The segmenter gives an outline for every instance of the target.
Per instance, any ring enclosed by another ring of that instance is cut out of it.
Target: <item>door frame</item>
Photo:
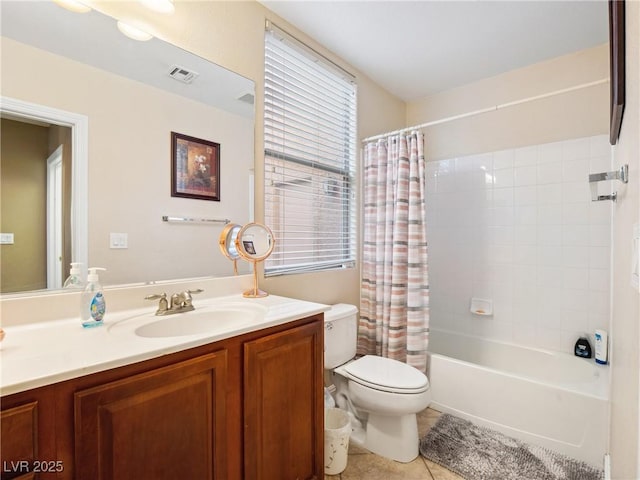
[[[71,262],[82,262],[86,267],[88,259],[88,116],[8,97],[0,96],[0,111],[18,118],[41,121],[71,128],[72,169],[71,218]]]

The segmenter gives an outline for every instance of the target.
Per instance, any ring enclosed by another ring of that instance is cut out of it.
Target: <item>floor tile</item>
[[[464,480],[462,477],[439,465],[427,459],[423,459],[427,466],[434,480]]]
[[[367,450],[350,444],[347,468],[339,475],[332,476],[326,475],[324,480],[437,480],[462,480],[458,476],[435,464],[426,461],[420,456],[410,463],[399,463],[371,453]],[[417,415],[419,435],[424,435],[435,423],[442,413],[428,407]]]
[[[413,462],[407,463],[401,463],[372,454],[357,454],[349,456],[347,468],[341,475],[341,480],[352,480],[356,479],[377,480],[432,480],[432,476],[421,457],[416,458]]]

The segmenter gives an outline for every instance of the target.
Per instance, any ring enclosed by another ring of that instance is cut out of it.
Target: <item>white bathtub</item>
[[[462,417],[531,443],[543,446],[601,468],[607,447],[608,427],[608,366],[598,366],[592,359],[582,359],[569,354],[539,350],[452,333],[431,330],[429,341],[429,361],[428,374],[431,386],[433,408]]]

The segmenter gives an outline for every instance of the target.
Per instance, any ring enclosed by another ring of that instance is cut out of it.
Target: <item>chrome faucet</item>
[[[171,295],[170,302],[167,299],[167,293],[149,295],[144,298],[147,300],[159,300],[158,308],[155,314],[159,316],[186,312],[194,310],[195,308],[192,303],[192,295],[203,292],[202,288],[194,290],[186,290],[182,292]]]

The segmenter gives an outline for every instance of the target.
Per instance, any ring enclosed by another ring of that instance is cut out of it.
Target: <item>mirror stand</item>
[[[260,298],[265,297],[269,295],[267,292],[263,291],[258,288],[258,283],[257,266],[258,260],[252,260],[253,266],[253,277],[254,285],[252,289],[243,292],[243,297],[248,298]]]
[[[250,223],[240,228],[234,240],[235,246],[239,256],[249,262],[253,263],[253,274],[254,284],[253,288],[243,293],[243,297],[248,298],[261,298],[269,295],[258,288],[258,280],[257,263],[266,259],[272,253],[275,242],[272,231],[264,225],[257,223]]]

